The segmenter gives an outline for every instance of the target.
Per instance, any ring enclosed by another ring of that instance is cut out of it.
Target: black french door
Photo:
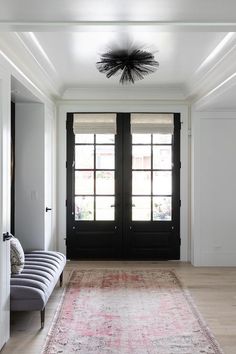
[[[180,259],[180,253],[180,114],[173,112],[173,132],[168,134],[149,133],[141,134],[131,133],[131,113],[117,113],[116,118],[117,134],[73,134],[73,113],[67,113],[67,233],[66,242],[68,259],[97,259],[101,258],[116,259]]]

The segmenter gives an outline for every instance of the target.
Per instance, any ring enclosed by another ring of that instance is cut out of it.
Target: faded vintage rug
[[[101,353],[118,354],[204,354],[216,354],[223,353],[201,317],[190,296],[183,288],[175,273],[169,270],[112,269],[89,270],[73,271],[63,299],[49,335],[43,353],[46,354],[67,353],[97,354]]]

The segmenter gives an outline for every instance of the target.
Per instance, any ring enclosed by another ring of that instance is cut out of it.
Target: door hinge
[[[179,238],[179,244],[181,247],[181,238]]]
[[[64,238],[65,244],[66,247],[67,245],[67,238]]]
[[[67,198],[65,201],[65,205],[67,208]]]
[[[179,205],[181,208],[181,200],[179,200]]]
[[[179,167],[181,170],[182,165],[181,164],[181,160],[179,163]]]
[[[66,169],[68,166],[68,164],[66,160]]]

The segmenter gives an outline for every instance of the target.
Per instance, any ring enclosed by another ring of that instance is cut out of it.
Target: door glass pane
[[[169,195],[172,193],[172,173],[169,171],[154,171],[153,174],[153,194],[164,195],[166,194]]]
[[[172,142],[172,135],[170,134],[153,134],[153,143],[156,144],[171,144]]]
[[[114,194],[114,171],[97,171],[96,174],[96,194]]]
[[[151,167],[151,146],[133,146],[132,149],[132,168],[135,169],[150,169]]]
[[[94,197],[89,197],[85,196],[87,197],[75,197],[75,220],[94,220]]]
[[[114,144],[115,140],[115,135],[113,134],[96,134],[96,143],[112,144]]]
[[[75,142],[78,143],[94,143],[94,134],[76,134],[75,137]]]
[[[151,142],[151,134],[132,134],[132,143],[135,144],[150,144]]]
[[[89,194],[93,194],[94,192],[94,182],[93,171],[76,171],[75,174],[75,194],[80,194],[84,195]]]
[[[132,200],[132,221],[144,220],[145,221],[151,220],[151,197],[133,197]]]
[[[94,146],[84,145],[79,145],[75,146],[75,168],[78,169],[93,169],[94,167]]]
[[[171,197],[154,197],[153,200],[153,220],[160,221],[160,220],[165,221],[171,220]]]
[[[132,194],[135,195],[139,194],[142,195],[146,195],[151,194],[151,172],[147,171],[133,171],[132,176]]]
[[[114,220],[115,218],[115,198],[113,197],[96,197],[96,220]]]
[[[105,145],[97,145],[96,148],[96,168],[99,169],[114,169],[114,147],[113,145],[109,146]]]
[[[171,146],[153,146],[153,168],[156,169],[171,169],[172,165],[171,154]]]

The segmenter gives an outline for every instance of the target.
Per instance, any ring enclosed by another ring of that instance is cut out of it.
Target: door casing
[[[0,123],[1,121],[0,130],[0,164],[1,168],[0,179],[0,235],[1,233],[0,242],[0,320],[0,349],[8,341],[10,334],[10,301],[9,303],[10,295],[10,248],[9,241],[3,242],[3,233],[10,231],[10,191],[11,187],[10,164],[10,147],[11,133],[10,129],[11,125],[10,108],[10,77],[0,70]]]

